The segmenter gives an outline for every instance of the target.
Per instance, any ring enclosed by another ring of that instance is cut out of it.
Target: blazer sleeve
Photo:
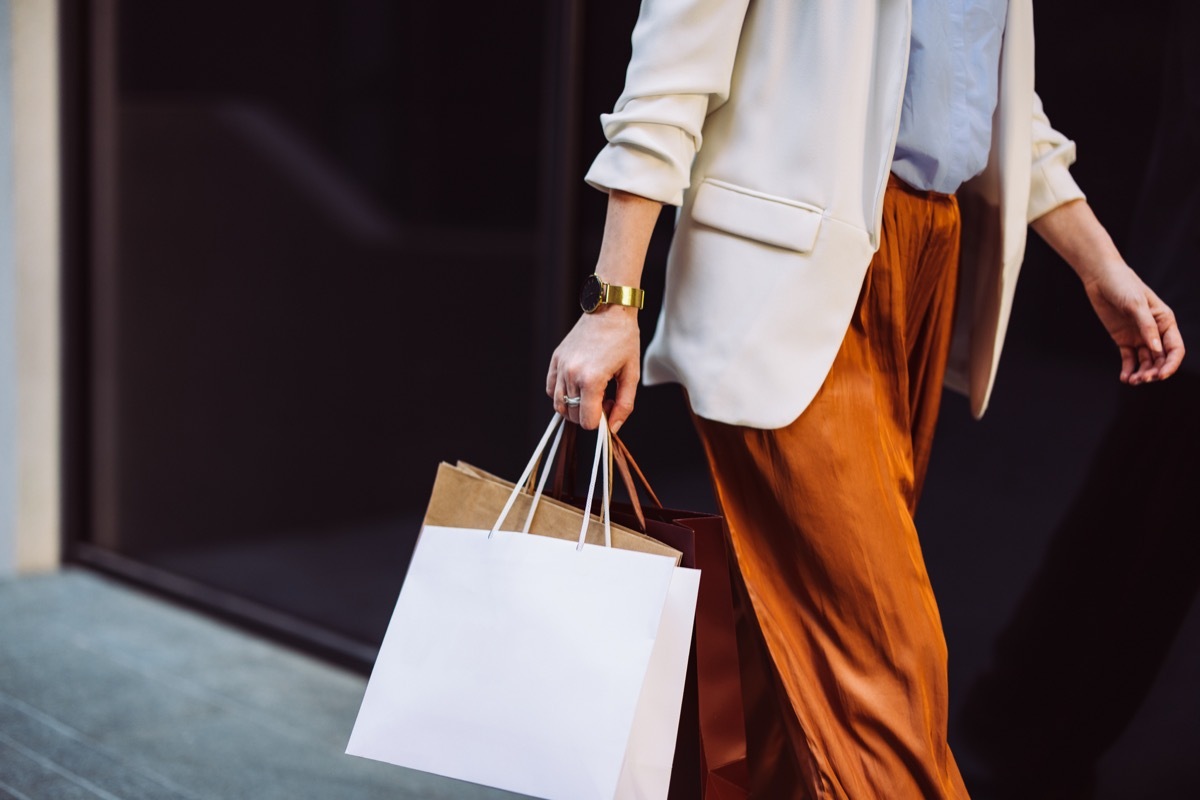
[[[728,99],[732,70],[749,0],[643,0],[632,36],[632,56],[627,70],[625,87],[612,112],[600,117],[607,143],[595,159],[585,177],[586,183],[603,191],[618,189],[673,205],[680,205],[690,181],[691,165],[702,143],[701,131],[705,117]]]
[[[1030,198],[1026,218],[1031,222],[1057,207],[1069,201],[1084,198],[1084,194],[1070,173],[1069,167],[1076,159],[1075,143],[1053,128],[1045,113],[1040,97],[1035,93],[1033,99],[1032,132],[1032,165]]]

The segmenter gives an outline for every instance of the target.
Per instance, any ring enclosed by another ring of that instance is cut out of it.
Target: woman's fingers
[[[628,365],[617,375],[617,392],[615,401],[606,401],[605,397],[608,381],[598,374],[590,374],[583,370],[573,375],[566,370],[559,370],[553,396],[556,410],[569,420],[588,430],[593,430],[598,427],[601,414],[607,407],[614,433],[632,412],[638,382],[637,365],[636,361],[631,369]],[[565,398],[580,398],[577,404],[566,403]]]
[[[617,383],[616,396],[610,412],[610,425],[612,432],[616,433],[631,414],[634,408],[634,401],[640,376],[636,361],[633,369],[628,366],[617,375]]]
[[[557,401],[556,394],[556,387],[558,379],[558,355],[556,351],[552,356],[548,370],[546,381],[546,390],[547,394],[553,401]],[[554,407],[558,410],[557,403]]]
[[[580,374],[578,378],[578,395],[581,399],[580,404],[576,410],[577,414],[575,421],[586,430],[595,430],[599,424],[607,378],[589,370]]]
[[[1135,348],[1123,346],[1119,348],[1121,356],[1121,364],[1120,381],[1123,383],[1129,383],[1136,368]]]
[[[1136,384],[1144,383],[1150,379],[1153,366],[1153,359],[1149,348],[1145,346],[1138,346],[1137,351],[1138,366],[1131,379],[1131,383]]]
[[[567,391],[564,371],[560,369],[557,373],[555,386],[552,397],[555,410],[565,418],[570,418],[569,413],[570,410],[565,403],[564,399],[567,395]]]
[[[1138,384],[1152,380],[1155,375],[1155,362],[1157,357],[1161,355],[1162,348],[1157,325],[1149,307],[1148,300],[1143,294],[1139,293],[1127,302],[1126,310],[1131,326],[1137,330],[1137,337],[1140,341],[1136,349],[1138,365],[1131,379],[1131,383]]]
[[[566,408],[566,418],[573,423],[579,424],[584,394],[583,387],[578,384],[578,380],[568,372],[564,380],[563,395],[562,399]]]
[[[1147,302],[1139,302],[1134,311],[1135,321],[1144,345],[1152,357],[1161,357],[1163,351],[1158,323]]]
[[[1161,380],[1171,376],[1177,370],[1184,356],[1184,346],[1175,316],[1172,310],[1148,288],[1149,310],[1155,322],[1155,328],[1160,337],[1162,351],[1156,361],[1156,372],[1155,379]]]
[[[579,374],[579,370],[572,370],[565,360],[559,360],[556,355],[552,362],[554,369],[554,383],[550,393],[555,410],[573,423],[580,424],[581,417],[586,417],[583,410],[590,394]],[[569,400],[578,400],[578,402],[566,402]]]
[[[1139,303],[1132,313],[1141,343],[1137,350],[1137,367],[1128,382],[1136,384],[1167,379],[1178,369],[1184,354],[1183,344],[1173,312],[1147,287],[1145,304]]]
[[[606,404],[605,395],[609,380],[602,372],[593,369],[585,368],[566,379],[567,393],[572,398],[576,397],[581,398],[577,406],[567,406],[567,418],[588,430],[593,430],[597,428]],[[622,377],[631,371],[627,364],[617,376],[618,385],[616,401],[610,404],[611,412],[610,423],[616,428],[628,417],[633,407],[633,397],[636,390],[637,378],[636,374],[630,379]]]
[[[1110,271],[1098,279],[1085,282],[1085,289],[1095,311],[1119,350],[1121,359],[1120,381],[1134,385],[1166,379],[1176,372],[1184,358],[1184,346],[1173,311],[1129,267]]]
[[[1181,364],[1185,353],[1185,347],[1180,333],[1172,315],[1171,324],[1162,334],[1162,338],[1165,351],[1165,357],[1159,372],[1159,378],[1164,379],[1174,374]]]

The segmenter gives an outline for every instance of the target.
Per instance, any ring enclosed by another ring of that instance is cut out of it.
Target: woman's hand
[[[1120,381],[1134,385],[1167,378],[1177,370],[1184,356],[1184,345],[1173,313],[1124,261],[1107,232],[1099,222],[1085,200],[1079,199],[1060,205],[1031,223],[1036,232],[1063,257],[1080,278],[1094,309],[1119,349],[1121,356]]]
[[[615,433],[632,411],[640,373],[640,339],[636,308],[605,304],[590,314],[583,314],[553,354],[547,375],[546,391],[558,412],[587,429],[598,428],[607,385],[614,377],[617,382],[616,400],[609,412],[610,429]],[[638,287],[650,239],[663,203],[614,189],[609,194],[604,233],[595,272],[604,282],[619,286]],[[576,407],[565,404],[564,397],[582,398]]]
[[[1126,265],[1122,264],[1084,281],[1085,291],[1096,313],[1118,347],[1121,355],[1120,381],[1133,385],[1167,378],[1178,369],[1184,354],[1184,347],[1173,311]]]
[[[596,312],[582,315],[554,352],[547,376],[546,390],[554,405],[555,410],[589,430],[598,428],[606,388],[612,378],[617,380],[616,400],[609,412],[610,429],[615,433],[632,412],[640,373],[640,338],[636,309],[622,306],[602,306]],[[582,397],[579,406],[567,406],[563,397]]]

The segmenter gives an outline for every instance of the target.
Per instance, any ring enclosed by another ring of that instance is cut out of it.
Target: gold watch
[[[618,305],[631,307],[641,310],[644,306],[645,292],[640,288],[607,284],[595,274],[591,274],[583,283],[580,293],[580,304],[583,311],[587,313],[592,313],[598,310],[601,305]]]

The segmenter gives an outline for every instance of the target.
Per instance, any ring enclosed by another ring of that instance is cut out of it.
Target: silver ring
[[[582,401],[582,397],[569,397],[565,395],[562,398],[565,405],[569,407],[576,407],[580,406]]]

